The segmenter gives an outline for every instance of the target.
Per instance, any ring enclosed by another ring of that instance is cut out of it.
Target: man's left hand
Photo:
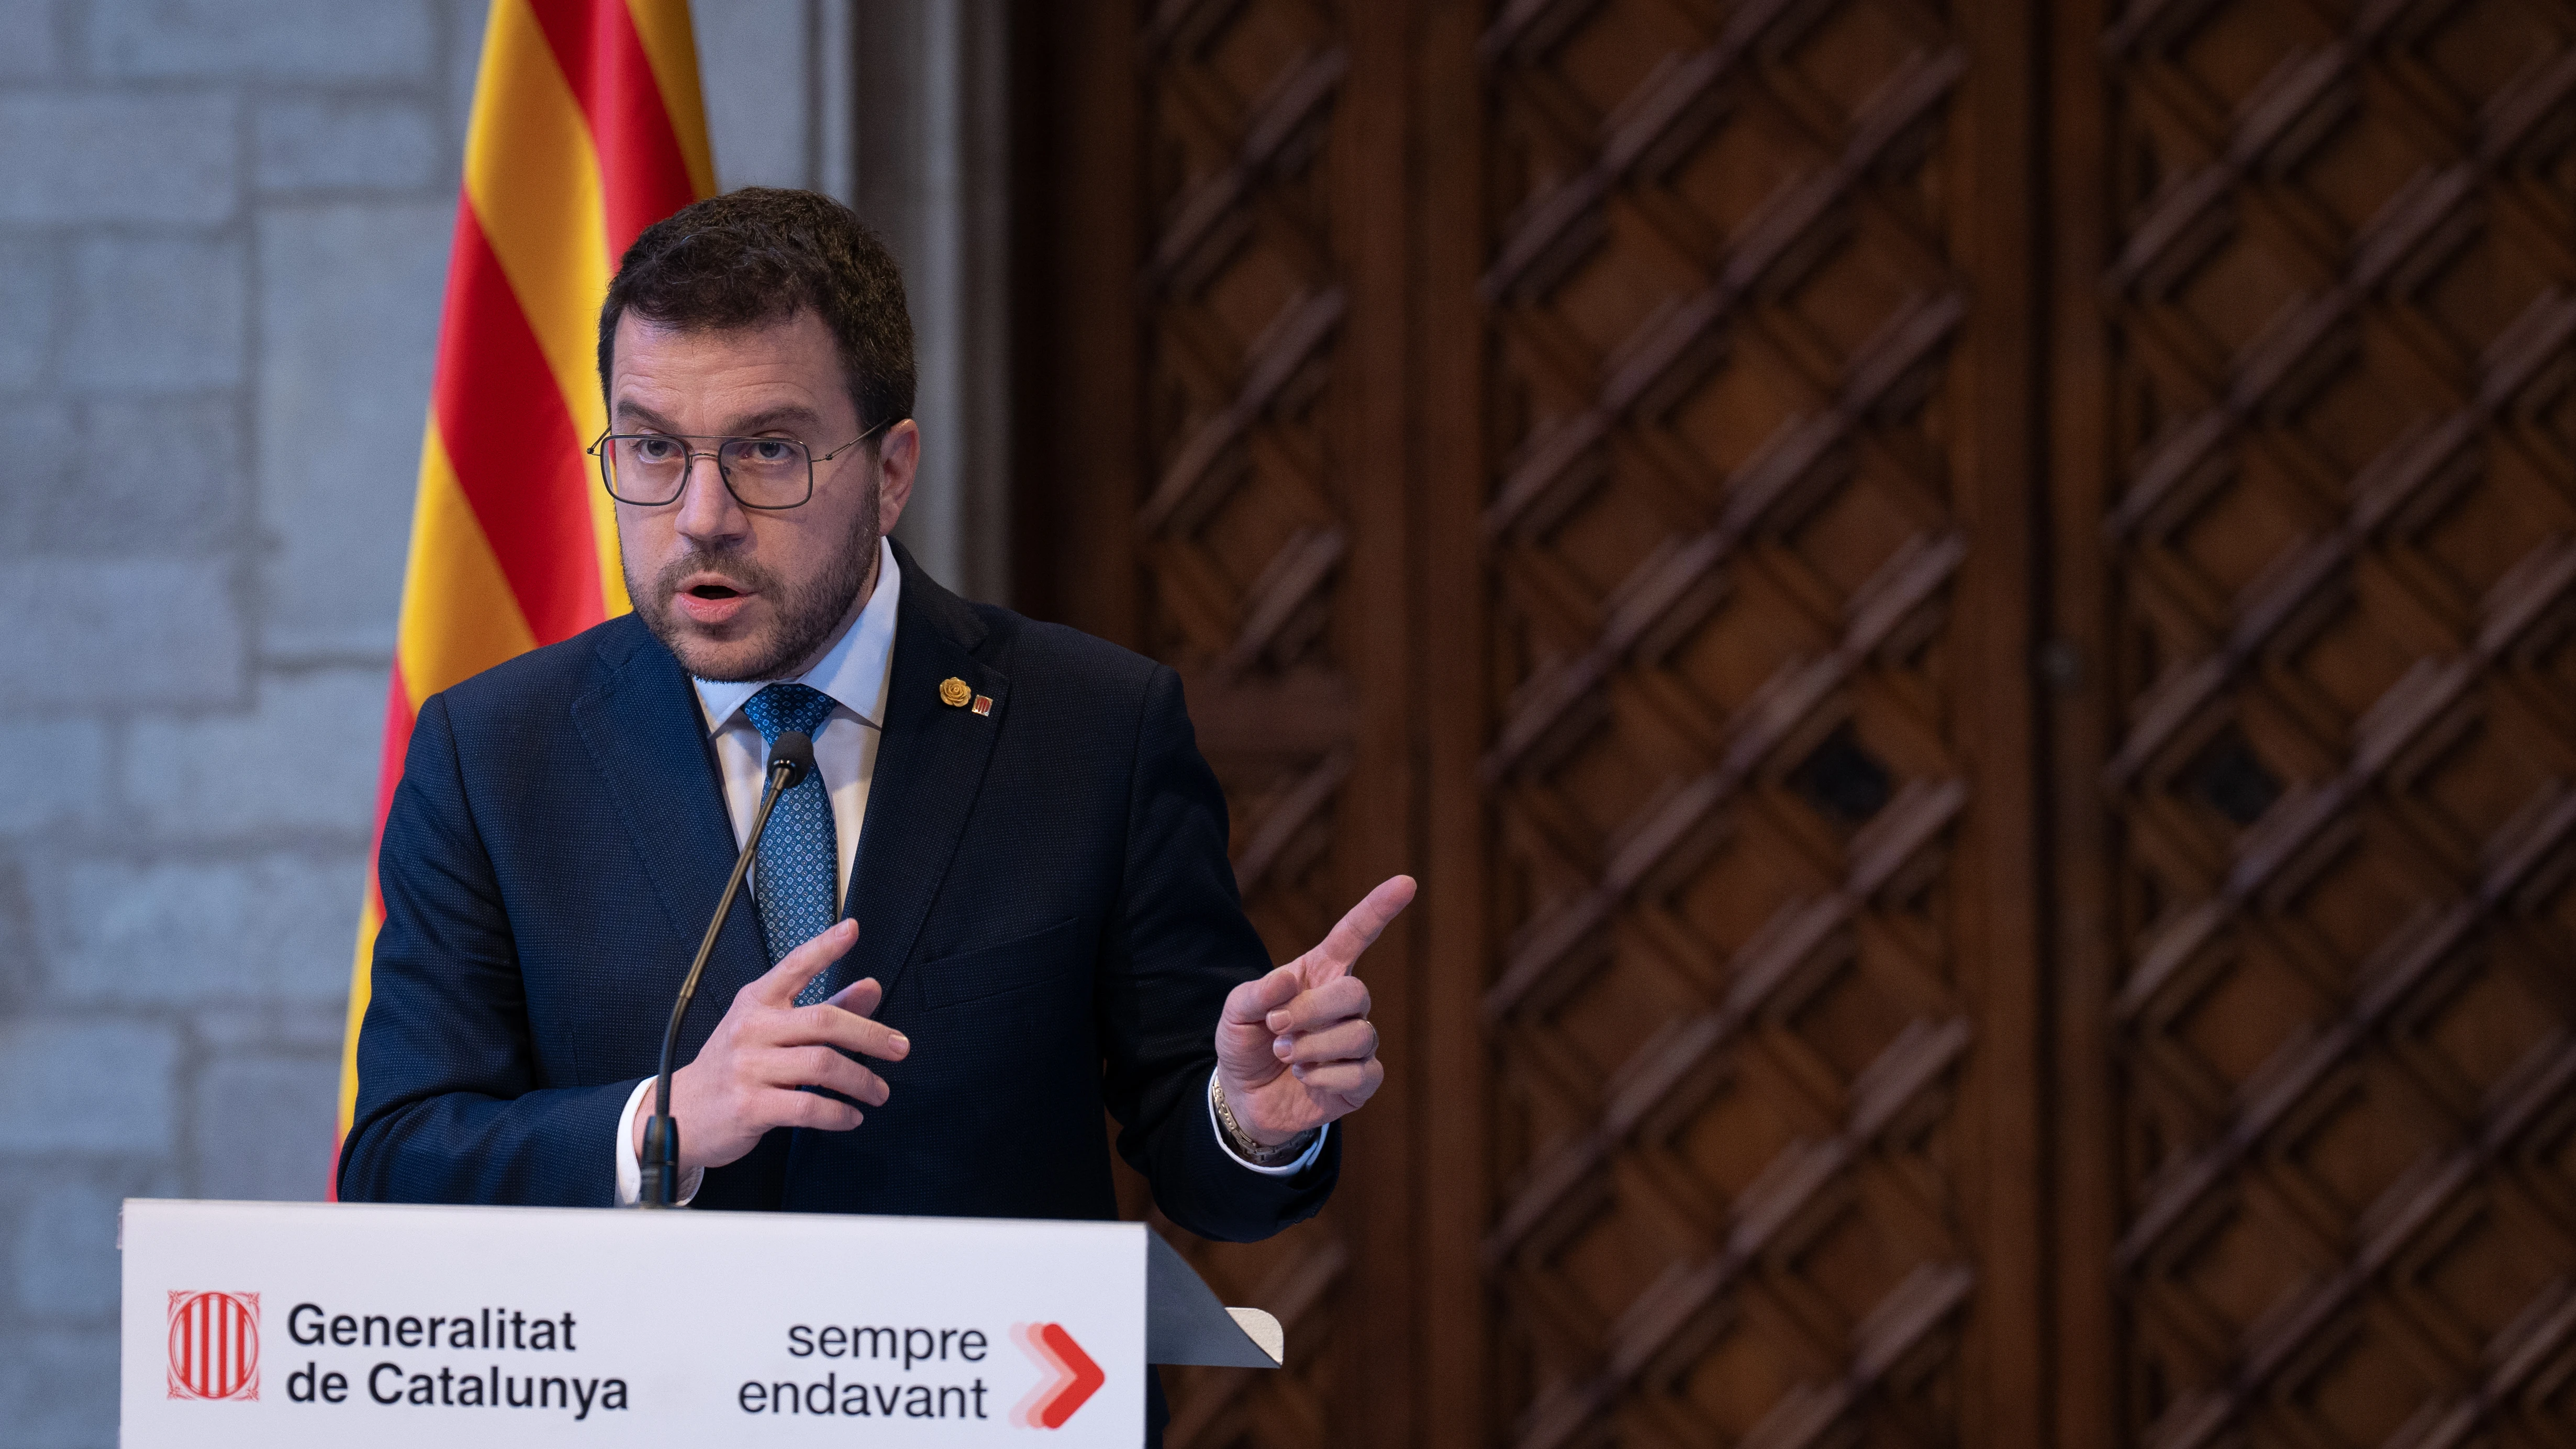
[[[1415,896],[1416,881],[1400,874],[1379,885],[1344,917],[1315,949],[1230,992],[1215,1038],[1220,1087],[1240,1127],[1260,1145],[1273,1147],[1348,1114],[1368,1100],[1384,1079],[1377,1031],[1367,1018],[1371,994],[1352,972],[1359,958]]]

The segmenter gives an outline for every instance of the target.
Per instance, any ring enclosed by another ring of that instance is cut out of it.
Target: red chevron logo
[[[1058,1429],[1105,1384],[1105,1374],[1060,1324],[1046,1323],[1014,1326],[1014,1337],[1054,1378],[1042,1383],[1013,1411],[1012,1420],[1025,1427]]]

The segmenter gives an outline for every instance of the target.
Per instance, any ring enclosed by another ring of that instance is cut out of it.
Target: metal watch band
[[[1225,1096],[1221,1081],[1212,1073],[1210,1085],[1210,1098],[1213,1108],[1235,1154],[1255,1166],[1274,1167],[1294,1160],[1304,1152],[1313,1135],[1313,1128],[1274,1147],[1265,1147],[1253,1139],[1240,1124]]]

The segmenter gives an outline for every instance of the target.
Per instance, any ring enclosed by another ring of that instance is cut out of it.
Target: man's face
[[[875,449],[852,447],[814,465],[814,489],[805,505],[778,511],[745,509],[725,487],[712,456],[694,459],[680,498],[663,506],[615,505],[626,583],[639,615],[692,674],[715,681],[790,678],[810,668],[863,607],[872,586],[879,536],[898,519],[913,483],[919,432],[907,419],[878,436]],[[783,321],[732,331],[678,331],[625,314],[617,325],[609,393],[611,431],[700,436],[774,436],[798,439],[817,456],[841,448],[862,432],[831,335],[817,315],[801,312]],[[712,453],[711,441],[687,444]]]

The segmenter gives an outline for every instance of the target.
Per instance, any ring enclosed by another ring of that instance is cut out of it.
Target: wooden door
[[[1343,1192],[1324,1217],[1266,1244],[1193,1249],[1221,1289],[1289,1321],[1290,1371],[1175,1375],[1175,1444],[2526,1443],[2568,1435],[2571,1110],[2571,548],[2571,21],[2565,4],[2139,0],[2120,8],[1911,0],[1127,0],[1021,11],[1020,553],[1023,603],[1171,661],[1233,807],[1237,874],[1274,952],[1301,950],[1377,878],[1414,870],[1425,896],[1368,963],[1393,1076],[1350,1129]]]
[[[2055,660],[2061,686],[2054,805],[2064,844],[2063,1316],[2071,1336],[2063,1441],[2155,1444],[2541,1444],[2576,1440],[2576,898],[2569,889],[2576,779],[2576,412],[2568,392],[2576,323],[2576,10],[2563,3],[2306,5],[2222,0],[2084,10],[2058,46],[2059,104]]]
[[[1027,258],[1021,540],[1025,592],[1037,608],[1167,661],[1182,673],[1198,741],[1228,791],[1236,872],[1251,916],[1279,960],[1307,949],[1375,881],[1415,865],[1422,802],[1414,740],[1420,705],[1402,682],[1420,656],[1410,623],[1428,603],[1412,554],[1403,172],[1383,164],[1383,135],[1403,131],[1408,58],[1329,5],[1266,0],[1261,4],[1029,6],[1021,13],[1023,188]],[[1286,1373],[1174,1372],[1172,1444],[1339,1442],[1363,1421],[1392,1441],[1408,1435],[1415,1335],[1420,1072],[1406,1069],[1389,1081],[1345,1144],[1344,1189],[1322,1219],[1258,1246],[1197,1245],[1191,1255],[1229,1301],[1262,1304],[1286,1323],[1292,1366]],[[1368,959],[1374,1021],[1395,1042],[1414,1035],[1422,914],[1398,922]]]
[[[2023,1438],[2035,1398],[2034,1166],[2035,1022],[2026,684],[2029,367],[2025,293],[1980,282],[2028,268],[2020,34],[1920,4],[1506,6],[1478,39],[1488,130],[1478,301],[1486,451],[1459,521],[1481,539],[1484,737],[1473,765],[1440,785],[1481,794],[1491,826],[1480,1012],[1493,1071],[1489,1220],[1481,1243],[1492,1301],[1487,1438],[1535,1449],[1601,1442],[1792,1445]]]

